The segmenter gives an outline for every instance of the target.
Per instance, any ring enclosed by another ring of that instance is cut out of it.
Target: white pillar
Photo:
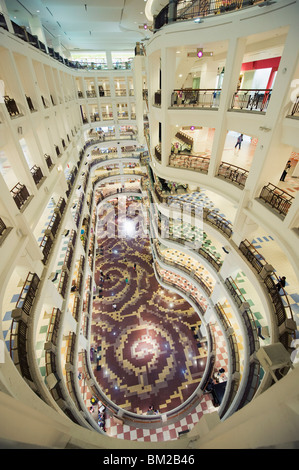
[[[171,94],[174,88],[175,80],[175,74],[169,74],[168,71],[171,70],[175,71],[176,69],[175,65],[176,61],[176,52],[175,48],[162,48],[161,63],[161,103],[162,125],[161,150],[161,154],[162,158],[161,162],[163,166],[168,165],[168,160],[171,152],[172,126],[169,125],[167,117],[168,113],[168,108],[171,102]]]
[[[62,56],[63,55],[62,51],[61,38],[59,35],[57,38],[53,38],[52,42],[54,51],[58,53]]]
[[[14,34],[13,26],[12,25],[7,9],[5,0],[0,0],[0,12],[4,15],[7,26],[10,33]]]
[[[215,130],[208,175],[213,176],[217,173],[221,160],[225,141],[227,132],[227,118],[226,120],[227,111],[230,107],[233,94],[236,90],[245,50],[246,42],[246,38],[238,38],[240,39],[232,38],[229,43],[222,89],[219,107],[215,122]]]
[[[48,53],[48,48],[44,31],[42,24],[39,17],[40,16],[34,15],[31,17],[29,17],[29,25],[32,35],[36,35],[41,42],[42,42],[45,46]]]
[[[144,60],[144,56],[138,55],[140,56],[135,56],[134,61],[134,90],[135,102],[136,122],[138,134],[138,139],[141,144],[145,142],[143,126],[143,111],[144,107],[143,96],[143,90],[142,69]]]

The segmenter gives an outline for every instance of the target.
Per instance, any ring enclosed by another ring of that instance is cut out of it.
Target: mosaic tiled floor
[[[101,358],[94,373],[105,394],[121,407],[137,413],[145,413],[151,403],[162,412],[172,409],[182,403],[195,389],[200,381],[205,365],[205,351],[199,349],[192,327],[198,327],[199,317],[185,300],[168,292],[162,292],[156,280],[151,266],[152,258],[148,240],[145,236],[141,238],[98,238],[98,244],[105,251],[97,258],[95,279],[101,289],[100,296],[94,299],[93,312],[92,341],[95,346],[101,346]],[[118,206],[115,213],[111,211],[112,219],[107,218],[107,223],[114,224],[118,217]],[[120,219],[116,228],[125,231],[126,227]],[[101,270],[111,278],[101,281]]]
[[[110,437],[114,437],[120,439],[134,440],[144,442],[158,442],[177,439],[180,432],[191,430],[204,414],[217,411],[213,404],[211,395],[207,393],[203,395],[199,404],[187,415],[175,423],[155,429],[147,429],[132,427],[125,424],[119,424],[114,421],[113,417],[106,412],[106,424],[105,428],[106,432]],[[217,324],[211,326],[217,347],[216,350],[216,356],[215,369],[222,367],[227,371],[228,369],[228,357],[226,349],[226,344],[223,336]],[[92,396],[86,384],[84,374],[81,374],[79,381],[82,396],[85,401],[88,408],[89,408]],[[101,403],[95,407],[92,416],[97,419],[98,407]],[[81,355],[79,355],[79,371],[83,370],[82,366]]]

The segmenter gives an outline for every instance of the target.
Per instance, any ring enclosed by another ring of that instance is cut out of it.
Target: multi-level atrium
[[[29,1],[24,9],[20,2],[0,0],[0,81],[2,102],[0,108],[0,253],[1,263],[0,436],[2,448],[195,449],[242,448],[298,448],[299,414],[298,370],[299,280],[298,232],[299,228],[299,107],[298,0],[248,1],[115,1],[112,6],[99,7],[96,2],[78,6],[76,2]]]

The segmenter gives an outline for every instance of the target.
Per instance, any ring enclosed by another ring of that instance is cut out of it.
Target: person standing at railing
[[[283,288],[285,287],[286,283],[286,278],[285,276],[281,276],[283,277],[279,278],[279,280],[276,285],[276,287],[278,291],[278,292]]]
[[[291,167],[291,163],[290,160],[289,160],[286,165],[285,169],[284,169],[280,179],[280,181],[285,181],[285,178],[288,173],[289,172]]]
[[[239,150],[241,149],[241,145],[243,140],[243,134],[240,134],[238,138],[236,143],[235,148],[238,146],[239,146]]]

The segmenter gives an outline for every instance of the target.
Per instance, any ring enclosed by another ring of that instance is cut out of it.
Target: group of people
[[[105,431],[105,411],[106,407],[100,402],[98,402],[98,400],[96,398],[92,397],[91,402],[91,404],[89,408],[90,413],[93,414],[95,411],[95,407],[97,404],[98,408],[98,417],[97,421],[100,428],[104,431]]]
[[[150,405],[146,414],[149,415],[154,415],[159,413],[157,409],[156,411],[154,408],[154,405]]]

